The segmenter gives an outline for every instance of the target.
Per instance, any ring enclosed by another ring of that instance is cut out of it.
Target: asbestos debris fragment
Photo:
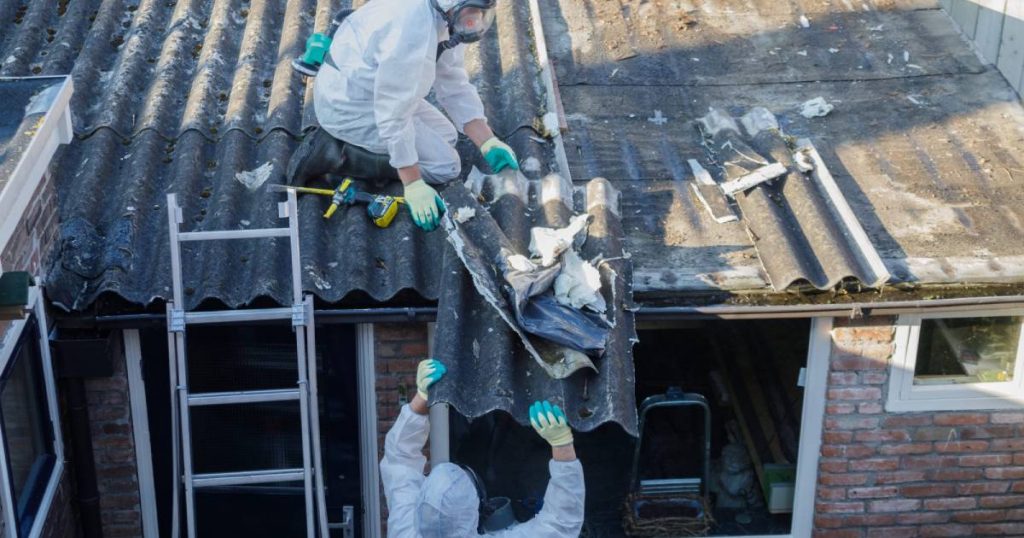
[[[804,28],[810,28],[810,22],[807,16],[805,15],[801,15],[799,21],[800,21],[800,25]]]
[[[814,170],[815,166],[812,158],[805,149],[794,153],[793,155],[793,159],[799,171],[806,173]]]
[[[582,259],[575,251],[569,250],[563,256],[563,267],[554,282],[554,289],[556,300],[561,304],[577,309],[586,308],[603,315],[607,309],[607,304],[601,293],[601,283],[600,274],[597,268],[587,261]]]
[[[586,231],[589,220],[589,214],[573,216],[568,227],[559,229],[536,227],[531,230],[531,238],[529,248],[531,255],[541,258],[541,264],[546,267],[555,263],[560,254],[577,246],[586,240]]]
[[[817,97],[817,98],[804,102],[801,107],[801,115],[806,118],[810,119],[818,117],[824,117],[828,115],[834,110],[834,106],[826,101],[824,97]]]
[[[256,191],[269,179],[272,174],[273,168],[273,163],[268,161],[259,167],[253,170],[240,172],[235,175],[235,179],[250,191]]]
[[[476,210],[472,208],[468,207],[459,207],[455,212],[453,216],[454,219],[457,223],[462,224],[476,216]]]

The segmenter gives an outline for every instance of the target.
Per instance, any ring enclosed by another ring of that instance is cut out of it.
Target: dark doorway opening
[[[345,506],[356,506],[356,536],[361,534],[361,511],[355,329],[348,326],[332,326],[318,330],[316,355],[318,375],[321,436],[328,520],[340,523]],[[215,472],[292,467],[301,467],[301,445],[298,404],[291,402],[212,407],[193,412],[193,455],[196,472]],[[252,390],[294,387],[296,382],[295,337],[290,327],[273,325],[251,326],[191,326],[187,335],[190,390],[194,393],[235,390]],[[196,495],[197,531],[201,536],[245,536],[255,538],[305,535],[305,508],[302,482],[203,489]],[[141,330],[144,376],[150,428],[160,535],[170,535],[172,506],[172,440],[167,332],[159,329]],[[341,531],[332,531],[332,536],[341,537]],[[179,520],[184,524],[184,507]]]

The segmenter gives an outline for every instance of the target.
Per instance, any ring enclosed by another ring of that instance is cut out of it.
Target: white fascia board
[[[11,176],[0,193],[0,215],[4,216],[0,224],[0,253],[6,247],[33,195],[47,169],[54,154],[60,145],[70,143],[73,135],[70,105],[70,99],[73,92],[73,83],[71,77],[66,76],[50,108],[45,114],[36,134],[22,155]],[[56,77],[29,77],[33,78],[58,78]]]

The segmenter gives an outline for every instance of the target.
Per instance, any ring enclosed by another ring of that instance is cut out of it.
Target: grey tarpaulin
[[[596,179],[577,189],[578,207],[591,215],[590,236],[580,252],[585,259],[604,258],[599,267],[613,325],[604,356],[593,363],[596,371],[584,367],[562,379],[554,379],[525,348],[518,333],[480,293],[453,246],[446,249],[440,287],[439,308],[433,354],[448,365],[448,373],[432,392],[433,401],[452,404],[462,415],[473,418],[495,410],[505,410],[525,425],[528,406],[535,400],[548,399],[563,406],[574,429],[588,431],[606,422],[617,422],[630,435],[637,435],[632,348],[637,338],[631,308],[631,261],[623,250],[622,230],[617,211],[618,192],[604,179]],[[462,207],[473,207],[478,215],[462,223],[478,244],[499,252],[500,244],[487,244],[487,235],[499,229],[515,251],[527,252],[530,229],[536,226],[561,227],[568,225],[573,209],[574,189],[570,183],[554,175],[539,181],[517,181],[485,175],[467,183],[467,188],[456,184],[442,193],[452,214]],[[481,267],[500,279],[496,267]]]

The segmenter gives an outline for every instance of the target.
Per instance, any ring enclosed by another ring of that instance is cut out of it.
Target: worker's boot
[[[343,165],[345,161],[344,149],[345,143],[333,137],[322,128],[318,127],[307,133],[302,142],[290,159],[287,171],[287,180],[289,185],[296,186],[306,186],[312,181],[322,181],[330,174],[341,174]]]

